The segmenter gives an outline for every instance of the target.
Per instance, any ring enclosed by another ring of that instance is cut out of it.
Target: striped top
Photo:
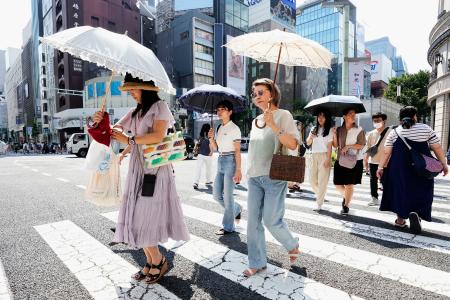
[[[440,140],[437,136],[434,130],[429,126],[425,124],[421,123],[416,123],[408,129],[405,129],[400,126],[396,127],[396,129],[403,137],[415,142],[428,142],[430,145],[439,144]],[[385,147],[393,147],[394,144],[398,137],[398,136],[393,129],[389,134],[387,138],[386,137]]]

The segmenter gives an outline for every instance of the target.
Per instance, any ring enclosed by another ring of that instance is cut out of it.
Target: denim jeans
[[[234,220],[237,215],[241,212],[241,208],[239,204],[234,202],[234,198],[233,193],[235,185],[233,178],[235,173],[236,167],[235,159],[234,155],[229,155],[225,156],[219,156],[218,160],[217,173],[214,183],[213,188],[213,195],[215,200],[225,209],[222,223],[223,225],[223,229],[231,232],[235,230]]]
[[[249,268],[261,268],[267,266],[267,261],[266,244],[264,230],[264,224],[274,238],[289,251],[298,247],[298,239],[294,238],[283,219],[285,211],[285,199],[287,188],[287,181],[271,180],[269,176],[249,177],[248,184],[248,212],[247,239]]]

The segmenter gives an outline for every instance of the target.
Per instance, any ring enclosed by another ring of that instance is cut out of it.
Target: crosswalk
[[[350,216],[344,218],[339,215],[341,199],[333,187],[331,178],[323,212],[315,212],[314,196],[308,183],[302,183],[303,193],[289,194],[286,200],[285,218],[294,234],[299,240],[302,253],[294,266],[289,266],[287,252],[267,230],[265,234],[272,253],[266,270],[247,279],[241,274],[248,266],[245,243],[246,239],[246,188],[235,189],[235,199],[244,209],[242,219],[237,227],[239,233],[229,240],[216,238],[213,233],[222,224],[222,209],[209,193],[197,193],[190,197],[183,198],[182,206],[191,234],[191,239],[186,242],[170,241],[161,245],[173,260],[179,258],[197,270],[187,282],[194,291],[185,295],[174,284],[175,278],[163,279],[159,284],[149,285],[131,280],[130,276],[139,270],[139,263],[132,261],[122,253],[90,233],[99,230],[105,234],[110,234],[108,225],[103,228],[90,228],[78,224],[79,220],[65,220],[34,226],[34,230],[48,249],[90,295],[94,299],[187,299],[191,298],[240,299],[386,299],[400,293],[416,299],[444,299],[450,297],[450,203],[450,186],[444,182],[436,185],[436,194],[440,196],[433,204],[433,217],[440,222],[423,222],[424,235],[414,235],[405,230],[396,229],[392,224],[395,216],[367,206],[370,196],[366,177],[362,186],[356,186],[354,199],[350,209]],[[228,283],[236,289],[222,294],[213,293],[198,283],[210,276],[218,278],[217,284]],[[13,300],[13,296],[0,258],[0,300]],[[99,222],[105,222],[114,227],[119,212],[113,209],[108,212],[100,209],[95,215]],[[372,280],[348,285],[342,283],[352,277],[347,272]],[[227,294],[238,291],[248,291],[245,297]],[[182,266],[175,263],[170,273],[184,273],[176,270]],[[196,297],[195,290],[201,290],[203,296]],[[382,290],[383,284],[387,284],[391,289]],[[414,257],[428,258],[415,261]],[[76,185],[81,189],[85,189],[85,185]],[[342,279],[332,277],[341,275]]]

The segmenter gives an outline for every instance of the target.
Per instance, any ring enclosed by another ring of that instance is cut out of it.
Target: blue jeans
[[[292,235],[283,219],[285,211],[285,199],[287,188],[287,181],[271,180],[269,176],[249,177],[248,184],[248,212],[247,239],[249,266],[251,268],[261,268],[267,266],[266,240],[265,242],[264,224],[277,241],[290,251],[298,247],[298,240]]]
[[[235,185],[233,178],[235,173],[236,167],[235,159],[234,155],[228,155],[226,156],[219,156],[218,160],[217,173],[214,183],[213,190],[213,195],[215,200],[225,209],[222,223],[223,225],[223,229],[231,232],[235,230],[234,220],[237,215],[241,212],[241,208],[239,204],[235,203],[233,193]]]

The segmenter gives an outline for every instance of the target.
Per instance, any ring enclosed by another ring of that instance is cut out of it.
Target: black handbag
[[[374,157],[377,153],[378,152],[378,148],[380,144],[383,139],[389,128],[388,126],[387,128],[385,128],[381,134],[379,139],[375,145],[367,149],[366,152],[370,157]]]

